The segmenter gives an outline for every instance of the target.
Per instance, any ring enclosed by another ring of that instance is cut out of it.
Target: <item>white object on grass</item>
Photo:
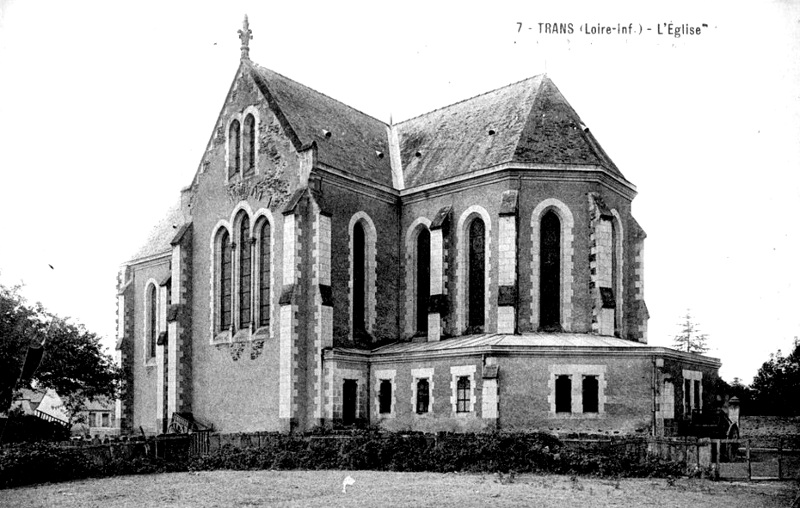
[[[346,493],[346,487],[355,483],[355,481],[352,477],[348,475],[343,481],[343,485],[342,490],[343,493]]]

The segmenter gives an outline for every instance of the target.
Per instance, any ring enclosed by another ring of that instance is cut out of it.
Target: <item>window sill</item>
[[[145,359],[144,366],[147,368],[151,368],[157,366],[156,357],[150,357]]]
[[[466,412],[455,412],[453,413],[456,418],[463,419],[473,418],[476,417],[476,413],[473,411],[468,411]]]
[[[251,333],[249,328],[245,328],[238,331],[233,337],[232,342],[249,342],[251,339]]]
[[[231,342],[231,333],[228,329],[223,331],[219,332],[212,338],[211,344],[213,345],[229,343]]]
[[[598,419],[604,417],[604,413],[584,413],[550,413],[550,418],[555,419],[565,420],[582,419]]]
[[[269,326],[263,326],[259,328],[258,328],[253,335],[253,340],[260,339],[265,339],[269,338],[270,333],[270,329]]]

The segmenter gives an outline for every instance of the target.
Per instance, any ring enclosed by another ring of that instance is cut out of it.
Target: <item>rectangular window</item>
[[[674,419],[674,387],[672,381],[666,379],[663,384],[661,406],[662,417],[665,419]]]
[[[470,380],[469,376],[460,376],[457,381],[457,406],[456,411],[460,413],[465,413],[470,411]]]
[[[416,410],[417,414],[423,414],[429,412],[429,382],[427,378],[422,378],[417,381],[417,391]]]
[[[700,386],[701,380],[694,380],[694,386],[693,409],[700,410],[702,405],[700,400],[700,396],[701,392]]]
[[[571,379],[569,375],[558,375],[555,382],[556,413],[571,413]]]
[[[109,413],[103,413],[102,416],[102,427],[109,427]]]
[[[582,407],[583,413],[597,413],[599,405],[599,385],[597,376],[592,375],[583,377],[582,394]]]
[[[691,401],[691,379],[685,379],[684,384],[684,414],[685,418],[690,416],[692,406]]]
[[[379,397],[379,413],[384,414],[391,413],[392,385],[391,380],[385,379],[380,380]]]

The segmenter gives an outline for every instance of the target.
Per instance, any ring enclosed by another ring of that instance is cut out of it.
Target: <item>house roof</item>
[[[171,242],[177,233],[186,222],[180,207],[180,201],[168,209],[166,213],[156,226],[152,229],[147,240],[135,255],[131,257],[130,261],[135,261],[171,251]]]
[[[435,182],[502,164],[515,162],[562,165],[588,165],[601,166],[618,177],[622,175],[547,75],[538,75],[436,110],[397,124],[400,141],[400,151],[406,186],[411,187]]]
[[[385,123],[280,74],[253,63],[256,81],[272,105],[276,105],[302,145],[309,145],[316,140],[318,161],[348,172],[371,181],[391,187],[392,183],[387,127]]]

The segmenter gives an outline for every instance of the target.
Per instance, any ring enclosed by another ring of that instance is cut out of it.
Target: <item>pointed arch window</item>
[[[255,118],[252,114],[248,114],[244,119],[243,140],[243,175],[248,176],[254,174],[255,170]]]
[[[147,358],[155,358],[156,354],[157,337],[158,333],[157,326],[157,287],[153,284],[149,284],[146,295],[147,301],[146,305],[147,313]]]
[[[428,307],[430,288],[430,231],[423,226],[417,237],[416,266],[416,333],[423,334],[427,333],[428,327]]]
[[[268,327],[270,323],[270,315],[271,265],[271,226],[268,220],[263,219],[258,229],[259,253],[259,280],[258,285],[259,295],[259,317],[258,325],[262,327]]]
[[[250,327],[251,322],[252,298],[252,291],[251,287],[252,279],[252,243],[250,239],[250,227],[249,218],[245,215],[240,222],[239,233],[239,276],[238,280],[239,306],[239,328],[241,329]]]
[[[485,321],[485,224],[481,218],[474,218],[468,227],[468,259],[467,264],[468,274],[467,278],[468,284],[467,292],[468,316],[468,329],[473,329],[473,333],[482,331]]]
[[[352,314],[354,334],[366,332],[365,308],[366,302],[366,252],[365,233],[364,228],[361,222],[357,222],[354,226],[353,233],[353,307]]]
[[[219,326],[220,330],[226,330],[231,327],[232,313],[232,253],[230,241],[230,235],[226,229],[221,234],[219,244],[219,278],[218,282],[219,286],[219,300],[218,304],[219,312]]]
[[[240,172],[241,151],[240,124],[238,120],[233,120],[229,126],[228,141],[228,172],[229,178]]]
[[[561,225],[557,214],[550,209],[542,218],[541,223],[540,250],[541,254],[540,261],[540,328],[546,331],[560,331],[560,292],[561,262]]]

